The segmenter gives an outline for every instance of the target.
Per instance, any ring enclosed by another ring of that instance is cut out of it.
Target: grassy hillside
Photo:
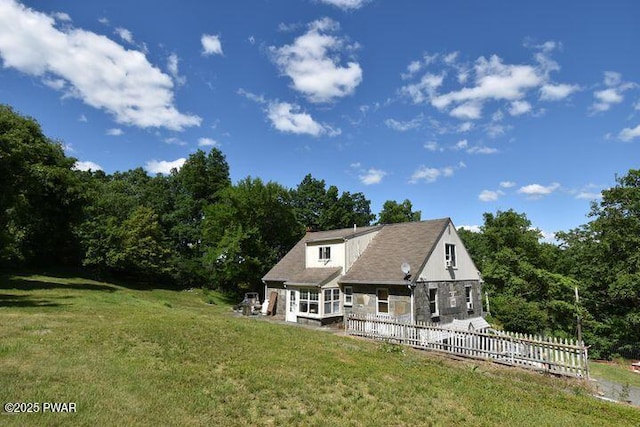
[[[0,402],[76,402],[77,413],[0,414],[1,425],[275,425],[349,425],[471,425],[475,426],[518,425],[576,425],[587,426],[640,425],[640,410],[589,398],[585,390],[575,380],[563,380],[482,363],[456,361],[430,353],[336,335],[332,333],[234,316],[228,306],[218,299],[214,306],[204,302],[211,299],[200,291],[184,292],[133,289],[79,278],[61,278],[46,276],[5,276],[0,278]]]

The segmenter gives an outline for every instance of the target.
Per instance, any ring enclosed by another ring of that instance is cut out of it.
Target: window
[[[466,286],[465,289],[466,306],[468,311],[472,311],[473,309],[473,300],[472,287],[470,286]]]
[[[431,317],[437,317],[439,316],[439,312],[438,295],[437,288],[433,288],[429,289],[429,307],[431,315]]]
[[[353,302],[353,294],[352,287],[350,286],[345,286],[344,289],[344,305],[347,306],[352,306]]]
[[[319,292],[316,290],[304,290],[300,290],[299,307],[299,314],[318,314],[319,302]]]
[[[377,289],[377,314],[389,314],[389,295],[387,289]]]
[[[297,305],[296,304],[296,293],[294,290],[290,290],[289,293],[290,297],[289,302],[289,312],[294,313]]]
[[[327,246],[328,247],[319,247],[319,259],[322,260],[330,260],[331,258],[331,248]]]
[[[333,289],[324,289],[324,314],[335,314],[340,313],[340,292],[338,288]]]
[[[447,268],[452,267],[456,267],[456,251],[455,244],[451,244],[447,243],[446,245],[445,243],[445,265]]]

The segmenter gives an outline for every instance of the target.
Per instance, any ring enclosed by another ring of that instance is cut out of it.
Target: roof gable
[[[385,225],[379,232],[361,256],[340,280],[341,283],[366,283],[399,284],[405,283],[404,274],[401,270],[401,265],[406,262],[411,266],[412,282],[416,280],[419,273],[423,268],[433,251],[435,246],[451,221],[448,217],[442,219]]]
[[[303,280],[314,281],[319,277],[324,275],[321,271],[312,272],[306,271],[305,264],[305,252],[307,243],[315,243],[324,241],[339,240],[346,240],[354,238],[373,231],[379,230],[382,226],[369,226],[365,227],[352,228],[315,232],[308,232],[261,280],[266,281],[284,282],[298,279]],[[327,275],[331,275],[331,272],[327,271]],[[326,270],[324,269],[315,269],[318,270]]]

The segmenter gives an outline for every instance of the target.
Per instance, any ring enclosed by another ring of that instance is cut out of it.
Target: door
[[[298,291],[294,289],[287,289],[286,294],[286,313],[285,320],[291,322],[297,322],[298,305]]]

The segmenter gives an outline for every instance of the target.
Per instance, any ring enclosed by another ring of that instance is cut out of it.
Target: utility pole
[[[486,309],[487,315],[491,315],[490,309],[488,296],[488,292],[485,292],[485,297],[486,305],[487,311]]]

